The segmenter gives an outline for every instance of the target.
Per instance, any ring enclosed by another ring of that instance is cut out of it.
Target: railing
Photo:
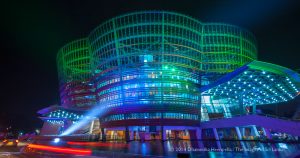
[[[209,118],[209,120],[203,121],[202,122],[210,121],[215,120],[230,118],[243,117],[241,116],[252,115],[256,115],[268,117],[273,118],[280,119],[284,120],[291,121],[299,122],[300,120],[300,119],[294,119],[285,117],[281,117],[276,115],[267,114],[259,113],[249,113],[245,114],[241,114],[233,115],[229,117],[221,117]]]

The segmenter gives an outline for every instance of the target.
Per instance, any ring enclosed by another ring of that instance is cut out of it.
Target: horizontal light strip
[[[70,141],[68,142],[67,143],[67,144],[72,145],[88,146],[92,146],[103,147],[101,146],[107,147],[111,146],[116,147],[128,147],[128,144],[118,143],[110,143],[94,142],[74,142]]]
[[[30,144],[26,147],[40,150],[55,152],[59,153],[63,153],[79,155],[91,155],[92,151],[89,149],[77,149],[73,148],[57,147],[42,145]]]

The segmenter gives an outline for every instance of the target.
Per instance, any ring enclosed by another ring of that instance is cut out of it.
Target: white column
[[[242,135],[239,127],[235,127],[238,138],[240,141],[242,147],[245,153],[246,149],[244,141],[242,141],[243,137],[242,139]]]
[[[239,127],[235,127],[236,132],[238,137],[238,140],[242,140],[242,137]]]
[[[216,140],[219,140],[219,136],[216,128],[213,128],[214,136]]]
[[[245,127],[241,127],[242,129],[241,134],[243,138],[245,135]]]
[[[93,131],[94,121],[93,119],[90,125],[89,135],[90,133],[91,135]]]
[[[219,140],[219,136],[216,128],[213,128],[213,130],[216,141],[218,149],[221,149],[221,144]]]
[[[254,134],[254,136],[259,136],[259,134],[255,125],[252,126],[252,127]]]

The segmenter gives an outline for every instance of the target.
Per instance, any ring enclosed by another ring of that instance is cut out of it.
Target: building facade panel
[[[205,23],[191,17],[173,12],[159,11],[145,11],[121,15],[106,21],[91,31],[87,37],[68,43],[59,50],[57,57],[57,61],[62,111],[48,110],[41,112],[42,118],[50,128],[54,123],[58,130],[64,130],[63,126],[69,125],[70,121],[75,126],[87,120],[89,116],[83,117],[84,113],[98,113],[94,117],[98,117],[97,128],[101,128],[102,139],[105,140],[105,133],[112,138],[117,135],[122,137],[130,133],[139,139],[143,139],[143,132],[148,132],[162,139],[166,139],[166,134],[175,136],[179,134],[190,137],[189,132],[195,136],[201,121],[206,121],[216,118],[226,118],[255,111],[256,104],[269,104],[291,99],[298,95],[297,82],[289,73],[284,73],[287,69],[265,63],[257,62],[257,50],[255,37],[248,31],[233,25],[218,23]],[[274,89],[264,88],[259,88],[260,84],[264,87],[270,81],[279,85]],[[88,131],[86,127],[80,131]],[[92,124],[89,132],[94,129]],[[242,68],[249,66],[247,70]],[[227,82],[227,74],[230,78]]]
[[[91,67],[90,60],[91,60],[88,41],[85,37],[84,39],[74,41],[67,44],[59,50],[57,57],[57,62],[59,82],[61,102],[61,105],[66,107],[73,108],[87,108],[95,104],[95,98],[93,85],[90,81],[91,75]]]
[[[158,113],[166,113],[165,109],[184,114],[194,114],[199,115],[198,119],[200,119],[200,104],[201,98],[198,90],[201,85],[201,79],[200,74],[204,72],[210,72],[222,74],[230,72],[246,63],[256,59],[256,50],[254,39],[251,34],[246,31],[235,26],[223,24],[205,24],[195,19],[178,13],[154,11],[125,14],[109,20],[93,30],[89,36],[92,60],[92,70],[95,76],[94,79],[96,100],[98,104],[105,107],[107,114],[118,113],[122,115],[129,111],[142,112],[146,109]],[[242,49],[243,45],[248,45],[253,49]],[[169,107],[185,107],[183,108],[171,108]],[[194,110],[185,110],[184,108]]]

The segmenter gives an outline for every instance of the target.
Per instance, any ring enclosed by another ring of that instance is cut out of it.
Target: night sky
[[[124,0],[116,1],[112,0],[94,1],[39,1],[1,2],[1,31],[1,61],[0,126],[0,131],[10,125],[15,130],[29,131],[41,127],[42,123],[37,117],[37,111],[50,105],[59,103],[58,85],[56,63],[56,56],[58,49],[68,42],[86,36],[94,28],[104,21],[117,15],[133,11],[146,10],[163,10],[174,11],[190,15],[204,22],[223,22],[241,26],[253,32],[257,39],[259,54],[259,60],[274,63],[294,69],[300,69],[300,4],[295,1],[281,0],[272,0],[268,1],[258,0],[218,0],[195,1],[183,0]]]

